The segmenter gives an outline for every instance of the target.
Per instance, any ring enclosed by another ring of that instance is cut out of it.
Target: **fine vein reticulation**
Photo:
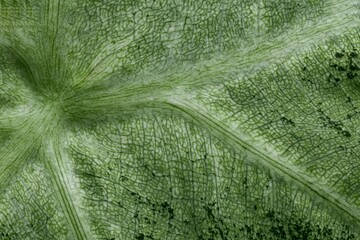
[[[272,239],[359,239],[360,222],[359,113],[360,72],[359,3],[350,0],[338,1],[306,0],[293,2],[268,0],[252,1],[120,1],[69,1],[50,0],[41,2],[23,1],[0,1],[0,239]]]

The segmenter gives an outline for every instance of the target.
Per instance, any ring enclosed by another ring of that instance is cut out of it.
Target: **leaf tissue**
[[[120,239],[180,239],[214,240],[251,239],[319,239],[360,240],[360,4],[358,0],[174,0],[49,0],[45,1],[19,0],[0,0],[0,239]]]

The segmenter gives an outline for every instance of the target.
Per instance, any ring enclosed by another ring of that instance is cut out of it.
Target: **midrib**
[[[51,176],[52,185],[57,196],[58,202],[62,208],[69,226],[76,239],[93,239],[92,235],[90,232],[90,226],[87,220],[83,217],[84,215],[76,204],[79,204],[78,198],[79,190],[76,182],[70,182],[70,177],[68,175],[68,169],[71,164],[70,160],[66,157],[66,153],[63,147],[63,143],[59,134],[44,140],[42,147],[42,153],[41,157],[45,165]]]
[[[47,100],[48,103],[38,102],[31,108],[31,112],[26,116],[30,121],[29,128],[31,127],[30,131],[25,129],[22,133],[22,137],[30,135],[30,140],[35,139],[36,141],[37,150],[39,153],[39,160],[43,162],[51,177],[51,181],[54,192],[59,205],[60,205],[70,230],[74,235],[75,239],[93,239],[89,229],[90,227],[86,219],[82,218],[83,214],[76,204],[79,197],[79,190],[74,182],[69,181],[68,171],[71,167],[71,162],[66,153],[64,146],[65,137],[67,132],[63,118],[61,108],[58,101],[53,101]]]
[[[209,132],[223,141],[228,143],[235,149],[242,151],[246,151],[249,161],[262,166],[277,173],[286,179],[293,182],[302,189],[318,199],[321,199],[334,209],[338,209],[343,215],[344,219],[351,219],[350,222],[354,223],[356,229],[360,229],[360,214],[359,210],[347,203],[343,197],[321,184],[320,179],[315,179],[304,174],[295,166],[291,164],[284,165],[284,163],[289,161],[272,150],[267,145],[267,149],[259,143],[253,140],[247,135],[241,132],[238,129],[235,131],[222,123],[201,107],[187,100],[177,99],[175,102],[174,100],[167,102],[159,102],[158,105],[161,108],[170,108],[186,115],[190,117]]]

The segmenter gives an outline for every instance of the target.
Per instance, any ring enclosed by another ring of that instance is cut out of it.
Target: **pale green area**
[[[248,1],[112,1],[64,0],[30,1],[0,0],[0,239],[202,239],[360,239],[360,141],[359,135],[360,111],[360,36],[360,5],[356,0]]]

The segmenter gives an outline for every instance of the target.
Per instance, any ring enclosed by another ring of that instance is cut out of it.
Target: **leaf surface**
[[[358,239],[360,226],[359,110],[360,72],[359,2],[350,0],[256,1],[70,1],[51,0],[47,1],[0,1],[0,239],[272,239]]]

